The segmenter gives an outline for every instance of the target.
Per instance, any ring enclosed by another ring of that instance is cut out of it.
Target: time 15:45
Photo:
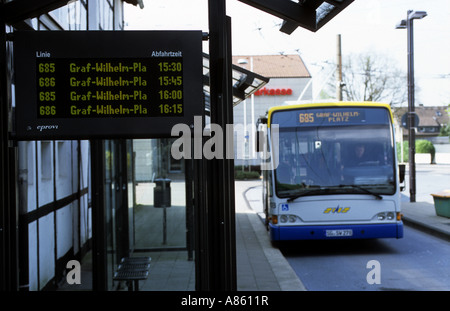
[[[182,76],[160,76],[159,79],[160,85],[163,86],[173,85],[178,86],[182,85]]]

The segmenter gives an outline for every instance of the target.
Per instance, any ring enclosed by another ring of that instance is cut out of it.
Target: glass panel
[[[134,182],[135,178],[134,169],[134,154],[133,149],[132,140],[127,140],[126,144],[127,164],[127,194],[128,202],[127,206],[128,216],[128,230],[129,250],[133,252],[135,242],[134,221],[135,221],[134,216],[135,197],[134,188]]]
[[[169,172],[170,173],[181,173],[183,170],[183,163],[182,159],[176,159],[171,156],[170,151],[168,154]],[[175,140],[176,139],[170,139],[168,144],[172,144]]]
[[[122,257],[138,257],[147,256],[151,258],[151,264],[149,278],[141,280],[139,286],[141,291],[166,290],[195,290],[195,266],[192,256],[188,258],[187,242],[186,203],[185,176],[184,172],[169,173],[170,153],[170,146],[169,139],[153,139],[151,140],[104,140],[105,167],[104,174],[104,190],[106,241],[107,247],[106,252],[107,278],[108,290],[126,289],[124,282],[113,281],[114,274]],[[136,174],[140,171],[147,171],[147,174]],[[185,169],[183,164],[180,169]]]
[[[186,202],[184,174],[181,174],[182,165],[180,161],[173,160],[170,155],[170,149],[171,145],[168,139],[153,139],[151,140],[135,140],[134,144],[136,155],[136,172],[143,171],[147,171],[146,176],[151,176],[151,180],[137,180],[136,193],[135,227],[136,245],[136,249],[186,248]],[[178,164],[176,173],[170,173],[169,168],[173,169],[176,164]]]
[[[171,140],[167,139],[153,139],[149,140],[133,140],[133,149],[135,153],[135,170],[136,182],[135,191],[136,205],[134,209],[134,227],[135,245],[133,256],[148,256],[152,258],[149,278],[141,285],[140,290],[195,290],[195,265],[192,258],[188,258],[187,239],[190,232],[186,229],[190,227],[187,223],[186,190],[184,165],[179,165],[179,171],[175,173],[169,172],[174,164],[170,156]]]
[[[335,6],[326,2],[323,2],[316,10],[316,23],[318,23],[324,18],[332,11],[335,9]]]
[[[113,140],[105,140],[104,145],[105,167],[104,192],[105,213],[106,241],[106,248],[108,288],[110,290],[114,290],[112,279],[115,267],[116,239],[115,220],[114,216],[116,207],[115,192],[117,186],[115,182],[116,172],[116,165],[114,165],[117,156],[115,150],[115,145]]]

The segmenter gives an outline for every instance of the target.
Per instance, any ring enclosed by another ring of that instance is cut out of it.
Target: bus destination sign
[[[299,122],[302,124],[308,124],[313,125],[322,124],[333,124],[337,123],[342,124],[360,122],[365,119],[365,111],[361,109],[357,110],[358,109],[344,110],[333,109],[329,111],[324,111],[324,110],[313,112],[299,112]]]
[[[153,32],[145,31],[125,32],[15,32],[16,106],[16,139],[77,139],[100,138],[153,138],[170,136],[172,126],[179,123],[193,124],[194,115],[202,115],[203,103],[201,31],[161,31]]]

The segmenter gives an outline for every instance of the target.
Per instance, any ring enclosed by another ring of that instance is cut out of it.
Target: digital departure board
[[[170,136],[172,126],[179,123],[192,125],[195,115],[202,115],[203,108],[202,54],[201,49],[202,35],[200,31],[140,31],[98,32],[17,32],[14,36],[15,68],[16,78],[16,124],[15,131],[17,139],[74,139],[127,137],[132,138],[153,138]]]

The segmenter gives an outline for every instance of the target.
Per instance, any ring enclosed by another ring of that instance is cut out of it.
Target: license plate
[[[352,229],[343,229],[341,230],[326,230],[326,237],[348,237],[353,235],[353,233]]]

